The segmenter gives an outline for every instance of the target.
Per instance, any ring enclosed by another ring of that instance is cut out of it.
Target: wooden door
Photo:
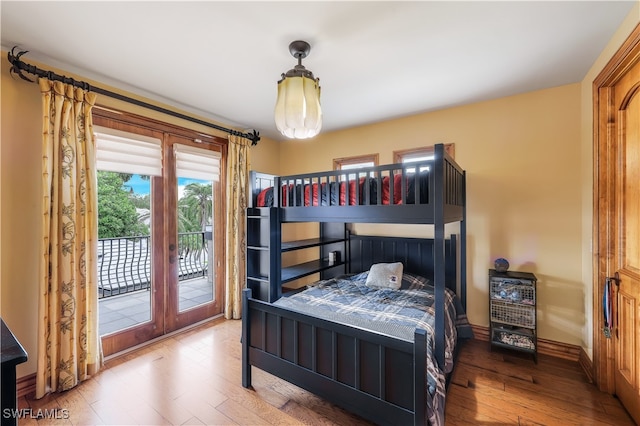
[[[615,119],[616,137],[615,150],[616,154],[615,203],[614,218],[615,224],[613,269],[618,280],[616,311],[617,320],[615,338],[615,392],[637,423],[640,423],[640,61],[624,74],[614,87],[614,105],[617,110]]]
[[[640,58],[640,24],[635,28],[594,81],[594,209],[593,270],[594,274],[593,291],[593,377],[601,390],[617,395],[636,422],[640,424],[640,172]],[[607,277],[617,277],[619,286],[615,288],[613,308],[614,329],[610,337],[604,333],[603,306],[603,296],[604,284]]]
[[[165,325],[167,333],[223,313],[224,304],[224,237],[223,194],[224,176],[218,171],[211,170],[207,177],[194,179],[189,174],[179,175],[177,168],[178,159],[177,152],[180,146],[200,151],[201,155],[207,152],[217,153],[222,157],[225,148],[222,144],[197,142],[192,138],[173,134],[167,134],[165,149],[165,171],[164,175],[166,204],[166,248],[168,253],[165,278],[167,296],[165,310]],[[196,223],[184,217],[186,210],[193,210],[205,209],[197,214],[207,225]],[[193,186],[195,206],[183,204],[189,187]],[[185,224],[192,226],[184,230]]]
[[[165,237],[163,204],[165,191],[162,176],[148,176],[133,165],[129,172],[133,175],[138,174],[145,175],[147,186],[146,190],[150,201],[149,210],[149,234],[141,233],[137,235],[141,238],[128,238],[121,234],[98,238],[98,250],[99,328],[104,356],[108,356],[158,337],[164,333],[164,307],[165,290],[164,286],[165,266],[163,260],[165,256],[163,242]],[[124,132],[129,139],[152,138],[161,141],[164,134],[160,131],[112,117],[105,109],[95,108],[93,114],[94,125],[110,131]],[[110,201],[102,199],[104,192],[98,176],[98,197],[99,215],[103,214],[100,207],[101,203],[112,204],[112,208],[105,208],[105,217],[122,210],[122,199]],[[110,285],[110,278],[114,278],[115,286]],[[98,164],[98,174],[103,171]],[[116,221],[120,219],[115,213]],[[123,136],[122,132],[115,135]]]

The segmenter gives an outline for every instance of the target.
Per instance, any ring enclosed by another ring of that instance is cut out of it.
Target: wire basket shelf
[[[517,305],[512,303],[495,301],[495,302],[491,304],[491,320],[522,327],[535,328],[535,312],[533,306],[527,306]]]

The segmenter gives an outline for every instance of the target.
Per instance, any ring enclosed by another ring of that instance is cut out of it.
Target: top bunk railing
[[[319,172],[279,177],[275,177],[274,186],[283,188],[283,190],[274,192],[274,206],[283,207],[304,207],[352,205],[425,204],[429,203],[429,187],[430,183],[428,165],[423,163],[417,163],[411,167],[404,167],[400,164],[387,165],[357,169]]]
[[[464,207],[465,199],[465,172],[446,152],[442,143],[435,146],[435,156],[431,159],[408,163],[401,163],[354,169],[315,172],[285,176],[273,176],[255,172],[252,177],[252,207],[277,207],[285,209],[289,218],[300,215],[324,215],[331,211],[336,212],[335,208],[342,208],[342,212],[333,214],[337,220],[356,214],[367,214],[373,212],[382,206],[402,205],[404,209],[411,209],[415,210],[415,206],[432,212],[435,207],[436,188],[442,189],[443,199],[441,207],[450,211],[444,213],[447,221],[454,220],[460,215],[450,210]],[[382,217],[387,213],[379,212],[379,221],[393,222],[391,216],[388,221]],[[316,207],[325,208],[322,213],[318,211],[311,213],[311,209]],[[418,216],[412,219],[404,217],[413,222],[422,222]],[[377,206],[366,211],[356,207]],[[277,192],[272,188],[281,188]],[[427,213],[430,218],[434,213]]]

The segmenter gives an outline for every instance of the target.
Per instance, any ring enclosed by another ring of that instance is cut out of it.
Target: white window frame
[[[334,170],[354,170],[359,168],[368,167],[378,166],[379,162],[379,153],[371,154],[357,156],[347,157],[338,158],[333,160],[333,166]],[[347,176],[341,176],[340,180],[355,179],[357,173],[354,173]]]
[[[435,145],[429,146],[393,151],[394,163],[402,164],[433,159],[435,150]],[[454,159],[455,157],[455,145],[452,143],[449,144],[445,144],[445,152]],[[420,171],[426,171],[430,167],[427,166],[421,167]],[[407,169],[408,174],[415,172],[415,168]]]

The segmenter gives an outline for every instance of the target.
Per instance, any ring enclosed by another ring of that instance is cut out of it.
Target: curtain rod
[[[252,146],[256,146],[260,138],[259,132],[255,130],[249,133],[245,133],[235,130],[227,128],[192,117],[142,101],[119,94],[108,90],[93,86],[86,82],[76,80],[72,78],[57,74],[51,71],[44,70],[32,65],[28,65],[19,58],[29,51],[21,51],[16,54],[14,52],[17,46],[15,46],[7,55],[8,60],[12,66],[9,73],[16,74],[22,79],[31,82],[35,82],[24,75],[23,71],[37,76],[47,78],[53,81],[59,81],[85,90],[90,91],[129,103],[199,124],[212,128],[237,136],[243,137],[252,141]]]

